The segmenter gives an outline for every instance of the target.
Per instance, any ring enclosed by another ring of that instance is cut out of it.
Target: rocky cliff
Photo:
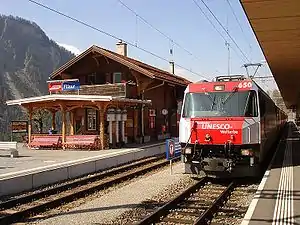
[[[5,104],[6,100],[42,95],[47,93],[47,86],[46,82],[50,73],[64,63],[74,57],[72,53],[61,47],[56,43],[48,38],[42,29],[35,23],[16,17],[0,15],[0,140],[7,139],[9,134],[9,124],[11,120],[25,119],[26,115],[19,107],[7,107]]]

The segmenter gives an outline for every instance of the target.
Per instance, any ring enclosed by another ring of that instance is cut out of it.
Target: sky
[[[169,71],[168,61],[173,60],[177,65],[175,69],[175,74],[182,76],[192,81],[207,79],[211,80],[215,76],[228,74],[228,55],[230,55],[229,66],[231,74],[246,74],[246,70],[241,66],[246,63],[262,63],[263,65],[258,71],[258,76],[270,76],[271,73],[261,50],[239,1],[240,0],[203,0],[228,32],[232,38],[231,40],[227,34],[205,6],[201,0],[186,0],[182,1],[166,0],[121,0],[137,13],[139,17],[122,5],[119,0],[36,0],[36,1],[83,21],[92,26],[111,34],[124,41],[133,44],[164,58],[164,61],[133,46],[128,45],[128,56]],[[50,38],[74,53],[78,54],[94,44],[115,51],[115,45],[118,40],[108,36],[34,4],[27,0],[1,0],[0,14],[18,16],[33,21],[39,25]],[[261,79],[257,82],[266,90],[275,89],[276,85],[272,79]],[[140,17],[146,19],[153,27],[148,26]],[[228,52],[225,40],[229,43],[230,47]],[[202,10],[214,25],[203,15]],[[160,34],[156,29],[160,30],[165,35]],[[173,49],[173,55],[170,55],[170,49]],[[201,9],[201,11],[195,3],[196,1]],[[254,74],[251,70],[250,75]]]

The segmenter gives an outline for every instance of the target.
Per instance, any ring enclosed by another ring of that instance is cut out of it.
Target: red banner
[[[50,82],[52,83],[48,83],[48,86],[49,92],[62,91],[62,82]]]

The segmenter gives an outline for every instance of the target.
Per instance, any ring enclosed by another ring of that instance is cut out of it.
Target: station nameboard
[[[12,133],[27,133],[28,125],[28,121],[11,121],[11,129]]]
[[[80,89],[80,85],[79,81],[65,81],[67,82],[63,82],[62,86],[62,90],[65,91],[78,90]]]
[[[64,80],[52,81],[48,81],[48,88],[49,92],[53,92],[70,91],[79,91],[80,89],[80,84],[79,80],[75,79],[76,80],[72,79],[74,80]]]

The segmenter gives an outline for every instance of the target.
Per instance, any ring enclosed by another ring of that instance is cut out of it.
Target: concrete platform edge
[[[276,150],[268,166],[267,170],[266,170],[257,190],[251,202],[245,215],[241,224],[239,225],[247,225],[249,224],[251,220],[255,209],[259,200],[268,178],[269,178],[271,170],[273,164],[277,154],[278,154],[279,146],[280,146],[281,138],[276,148]]]
[[[0,176],[0,196],[14,194],[40,187],[44,185],[48,185],[69,179],[78,177],[119,165],[143,158],[160,154],[165,153],[165,143],[159,143],[138,148],[125,149],[118,152],[110,153],[103,155],[85,158],[51,165],[37,168],[4,174]]]

